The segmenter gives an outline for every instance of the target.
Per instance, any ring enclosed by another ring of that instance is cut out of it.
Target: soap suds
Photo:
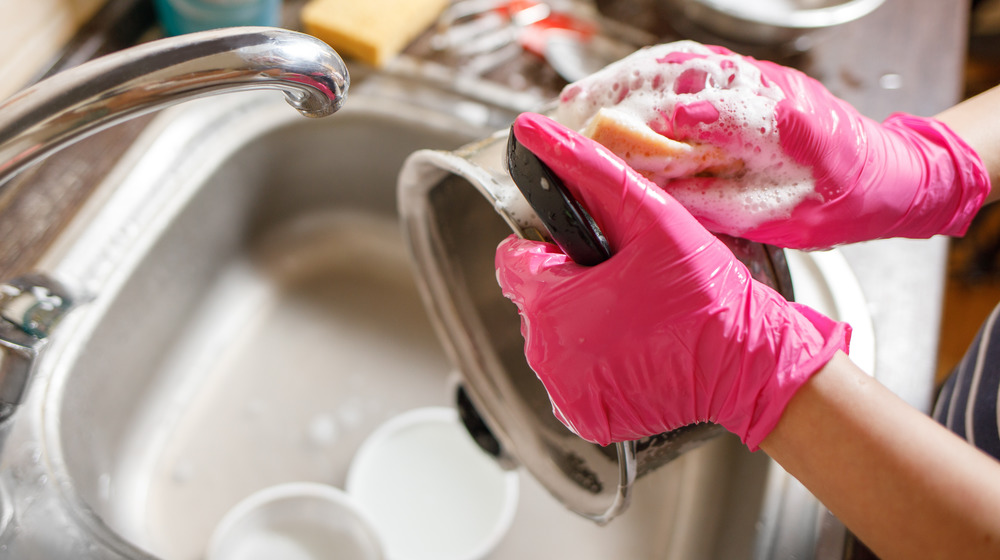
[[[763,76],[758,68],[737,55],[725,53],[688,40],[645,48],[563,89],[554,119],[594,138],[594,117],[620,123],[611,133],[611,140],[596,138],[650,180],[665,189],[694,214],[710,217],[737,235],[770,220],[786,218],[801,201],[816,195],[811,171],[785,154],[780,144],[775,114],[777,105],[785,94]],[[621,147],[634,145],[654,133],[689,145],[690,151],[668,151],[658,157]],[[691,181],[686,179],[706,177],[716,179]]]

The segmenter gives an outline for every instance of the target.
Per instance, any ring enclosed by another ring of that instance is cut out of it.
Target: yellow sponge
[[[375,66],[381,66],[403,49],[434,21],[448,4],[450,0],[312,0],[303,9],[301,15],[304,31],[326,42],[344,57],[352,57]]]
[[[723,149],[707,144],[675,141],[655,132],[645,123],[620,110],[602,107],[587,123],[582,134],[603,145],[649,179],[661,184],[664,179],[673,179],[686,176],[705,175],[731,177],[744,173],[745,163],[727,154]]]

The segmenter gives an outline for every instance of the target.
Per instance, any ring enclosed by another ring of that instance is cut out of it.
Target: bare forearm
[[[816,495],[842,521],[882,558],[1000,558],[1000,464],[961,440],[860,371],[843,354],[839,354],[794,396],[775,430],[762,442],[762,448]]]
[[[992,185],[997,185],[1000,180],[1000,85],[969,99],[936,115],[936,118],[946,124],[977,152],[986,166]],[[986,202],[993,202],[1000,198],[1000,189],[993,187]]]

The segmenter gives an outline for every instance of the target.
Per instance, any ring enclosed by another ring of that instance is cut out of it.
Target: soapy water
[[[719,173],[706,166],[694,169],[673,162],[620,153],[616,154],[653,182],[668,191],[695,216],[711,218],[737,235],[768,221],[786,218],[801,201],[817,195],[810,169],[792,160],[780,146],[775,107],[785,97],[781,89],[767,80],[757,67],[736,55],[719,52],[693,41],[683,41],[644,48],[588,77],[567,86],[561,95],[554,119],[581,132],[600,110],[611,110],[631,126],[646,127],[654,133],[692,145],[709,145],[719,148],[727,161],[714,162],[730,171]]]

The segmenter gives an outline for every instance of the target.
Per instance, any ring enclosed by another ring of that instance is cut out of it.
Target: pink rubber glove
[[[814,182],[813,190],[783,217],[749,225],[739,222],[747,216],[714,204],[711,197],[725,189],[758,188],[748,183],[768,173],[771,160],[746,154],[747,167],[727,176],[652,179],[677,197],[710,230],[781,246],[811,249],[886,237],[927,238],[937,234],[963,235],[990,190],[989,177],[979,156],[947,126],[934,119],[896,113],[880,123],[862,115],[849,104],[835,97],[819,82],[794,69],[737,55],[723,48],[682,42],[652,48],[632,55],[638,61],[609,69],[567,88],[562,97],[569,102],[576,96],[606,106],[652,103],[660,105],[647,116],[649,128],[669,138],[711,144],[737,156],[744,149],[783,150],[790,165],[801,164]],[[656,90],[649,87],[656,74],[678,77]],[[770,110],[769,120],[757,121],[754,111]],[[644,73],[645,82],[638,81],[633,67]],[[777,170],[778,175],[795,174],[787,167]],[[602,93],[614,89],[616,97]]]
[[[587,268],[574,263],[554,245],[510,237],[499,245],[495,259],[502,292],[520,308],[527,360],[547,389],[556,417],[581,437],[601,445],[653,435],[698,422],[715,421],[739,436],[752,450],[772,430],[793,394],[839,350],[847,350],[850,329],[804,306],[788,302],[773,290],[754,280],[726,246],[699,224],[680,204],[599,145],[540,115],[522,114],[513,126],[519,140],[551,167],[594,218],[609,240],[614,256],[600,264]]]
[[[861,115],[850,105],[835,97],[817,81],[798,71],[771,63],[757,61],[762,73],[785,91],[786,99],[778,104],[777,119],[781,145],[793,159],[812,168],[819,198],[805,201],[795,209],[790,220],[764,224],[753,235],[782,246],[821,247],[886,237],[926,238],[939,234],[962,236],[990,191],[990,182],[982,160],[966,143],[942,123],[933,119],[897,113],[880,123]]]

